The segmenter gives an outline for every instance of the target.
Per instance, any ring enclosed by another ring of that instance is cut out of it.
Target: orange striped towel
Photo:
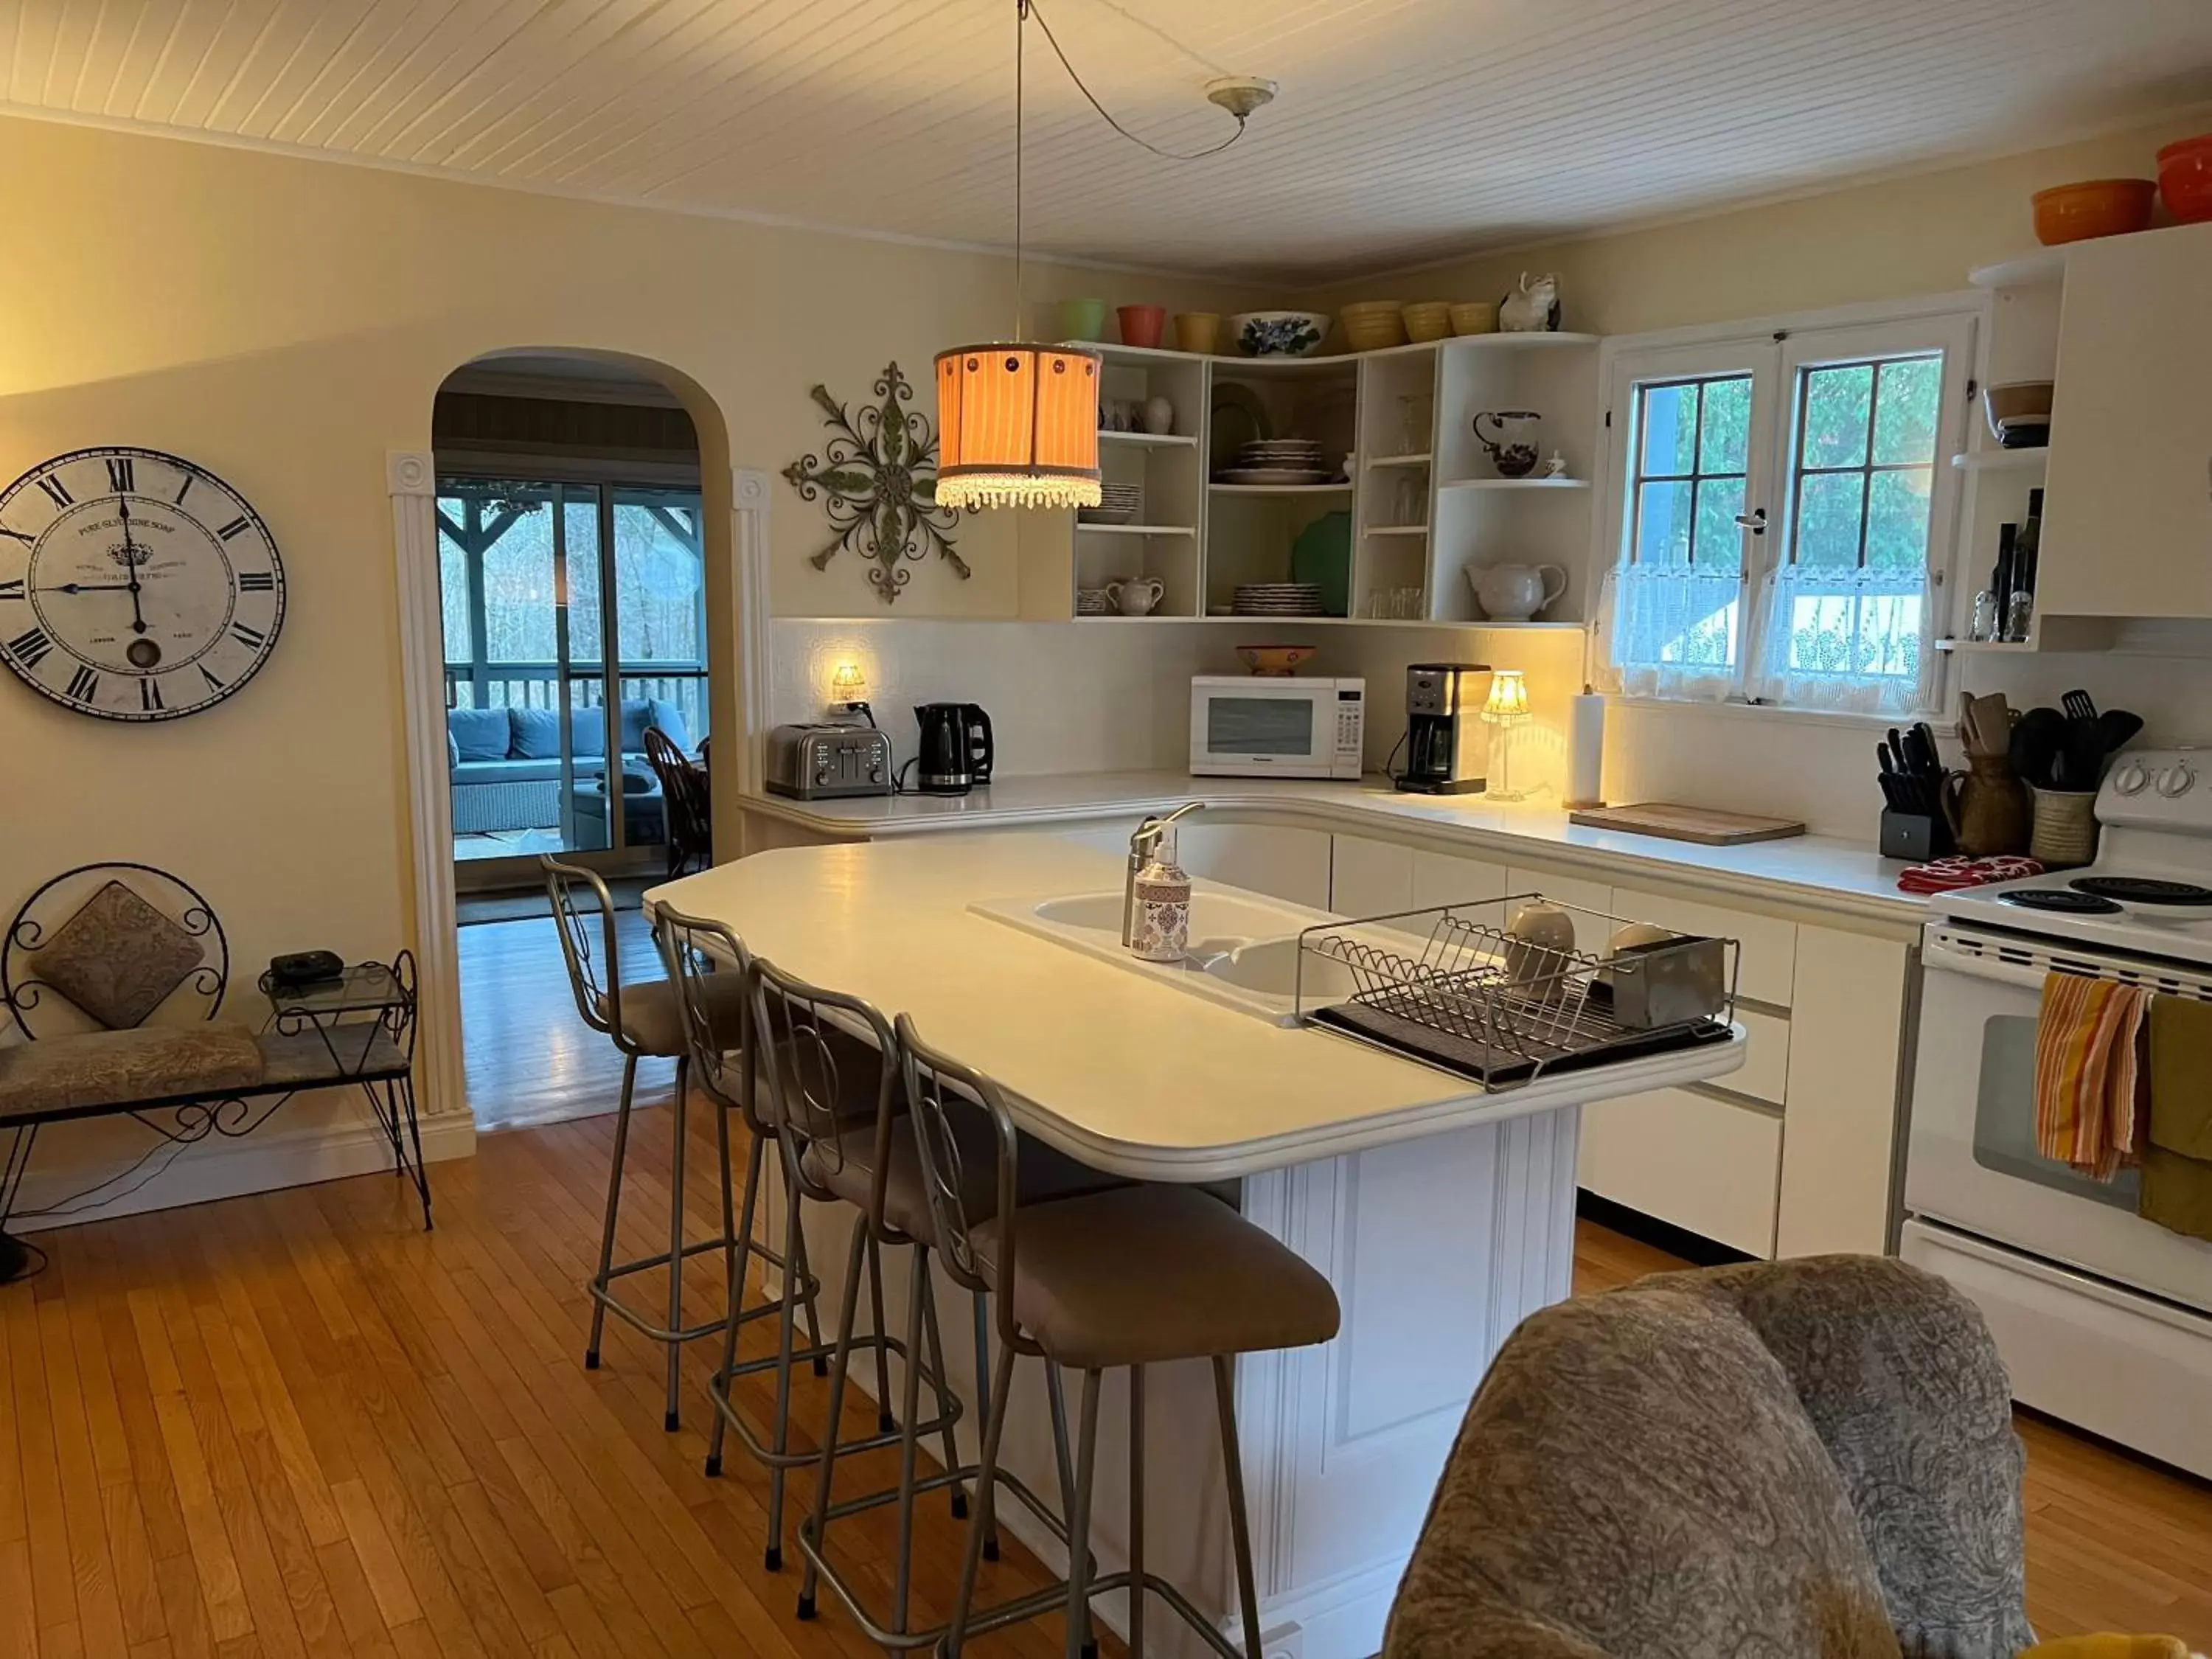
[[[2037,1037],[2035,1094],[2037,1147],[2042,1155],[2105,1181],[2140,1159],[2140,1122],[2146,1103],[2144,1053],[2151,992],[2115,981],[2052,973],[2044,981]]]

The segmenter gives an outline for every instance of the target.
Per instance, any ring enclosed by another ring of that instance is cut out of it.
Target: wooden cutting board
[[[1572,823],[1712,846],[1731,846],[1802,836],[1807,829],[1802,821],[1746,815],[1666,803],[1646,803],[1622,806],[1571,811],[1569,817]]]

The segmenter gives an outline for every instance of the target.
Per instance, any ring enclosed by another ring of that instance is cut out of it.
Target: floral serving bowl
[[[1320,349],[1332,321],[1327,313],[1285,310],[1238,313],[1229,319],[1231,332],[1239,352],[1247,356],[1307,356]]]

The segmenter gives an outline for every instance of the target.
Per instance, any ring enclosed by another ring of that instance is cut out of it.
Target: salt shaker
[[[1176,831],[1170,826],[1159,831],[1151,860],[1135,878],[1136,911],[1131,951],[1142,960],[1164,963],[1181,963],[1188,953],[1192,880],[1177,862]]]

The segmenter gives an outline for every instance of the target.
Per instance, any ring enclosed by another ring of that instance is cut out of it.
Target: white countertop
[[[1321,829],[1589,870],[1632,882],[1638,876],[1818,910],[1916,926],[1924,918],[1924,901],[1895,887],[1902,863],[1881,858],[1870,843],[1813,835],[1723,848],[1575,825],[1556,805],[1401,793],[1378,776],[1357,781],[1212,778],[1159,771],[1009,777],[958,797],[908,794],[858,799],[799,801],[767,795],[746,798],[746,810],[769,814],[824,836],[869,839],[1128,819],[1196,799],[1219,817],[1256,817]]]
[[[1094,1167],[1142,1178],[1202,1181],[1243,1176],[1455,1128],[1723,1074],[1741,1065],[1743,1040],[1553,1077],[1491,1095],[1451,1076],[1322,1031],[1287,1028],[1188,992],[1137,965],[1103,962],[969,911],[971,902],[1120,890],[1123,860],[1057,836],[1041,834],[915,840],[769,850],[652,890],[647,904],[720,921],[787,973],[868,1000],[888,1016],[910,1014],[924,1037],[1000,1081],[1026,1129]]]

